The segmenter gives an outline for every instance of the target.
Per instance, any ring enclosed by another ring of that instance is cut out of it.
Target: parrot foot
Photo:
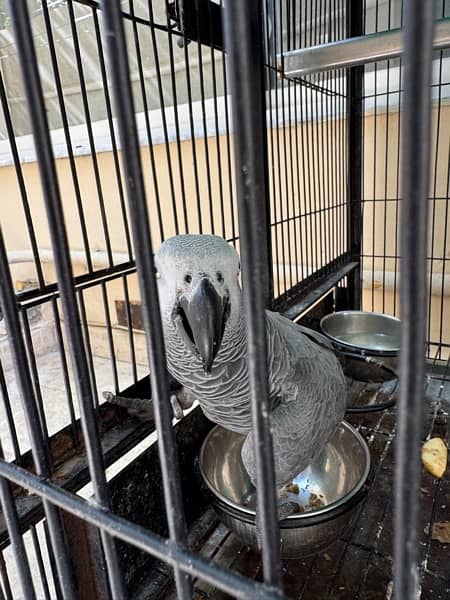
[[[299,512],[299,505],[295,502],[288,499],[287,494],[283,489],[278,492],[277,509],[278,522],[283,520],[290,516]],[[256,533],[258,547],[261,551],[262,547],[261,533],[260,522],[260,514],[258,509],[258,505],[256,505],[255,523]]]
[[[175,418],[180,419],[184,416],[184,410],[185,410],[191,407],[195,400],[191,393],[190,393],[184,388],[182,388],[171,394],[170,399],[171,404],[173,412]]]
[[[176,394],[172,394],[170,397],[171,407],[172,405],[173,414],[176,419],[181,419],[184,415],[183,409]]]
[[[127,409],[130,415],[145,419],[154,419],[154,414],[153,407],[151,399],[135,398],[124,397],[105,390],[102,395],[106,401]],[[179,420],[184,416],[184,411],[192,406],[194,399],[190,393],[183,388],[181,388],[170,394],[170,401],[174,417]]]

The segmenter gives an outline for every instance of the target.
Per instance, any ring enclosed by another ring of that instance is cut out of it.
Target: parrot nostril
[[[220,284],[221,283],[224,281],[223,276],[221,272],[217,272],[216,275],[217,280]]]
[[[191,283],[192,281],[192,276],[188,274],[186,274],[184,279],[186,283]]]

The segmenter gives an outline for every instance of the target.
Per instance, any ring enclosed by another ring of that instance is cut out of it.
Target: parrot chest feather
[[[174,330],[170,329],[166,330],[165,335],[167,352],[168,368],[172,376],[191,392],[198,401],[205,415],[214,422],[235,432],[245,434],[251,430],[252,424],[249,386],[247,369],[245,340],[240,328],[235,336],[225,336],[222,343],[222,347],[209,374],[205,373],[200,359],[192,355],[179,341]]]

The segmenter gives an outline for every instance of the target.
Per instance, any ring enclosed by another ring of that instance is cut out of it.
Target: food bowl
[[[327,315],[321,319],[320,326],[323,333],[332,340],[335,345],[343,349],[363,353],[371,356],[394,357],[399,354],[401,321],[395,317],[383,314],[360,311],[342,311]]]
[[[369,385],[361,395],[350,392],[346,412],[362,412],[383,410],[391,407],[395,404],[395,400],[398,380],[396,372],[399,352],[401,323],[399,319],[389,315],[360,311],[343,311],[330,314],[322,318],[320,325],[322,332],[330,339],[337,350],[345,355],[344,371],[346,376],[357,382],[367,382]]]
[[[352,525],[357,513],[356,508],[367,494],[370,465],[370,455],[367,445],[359,433],[346,422],[342,422],[320,457],[293,479],[291,488],[295,493],[289,494],[291,500],[299,504],[301,512],[292,515],[280,522],[280,549],[283,558],[293,558],[313,555],[322,551],[339,538]],[[245,437],[216,426],[205,439],[200,454],[200,472],[212,496],[212,503],[220,519],[245,543],[258,548],[258,537],[255,525],[255,490],[241,460],[241,449]]]

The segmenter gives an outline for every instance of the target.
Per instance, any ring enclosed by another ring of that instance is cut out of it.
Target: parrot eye
[[[222,283],[224,279],[223,280],[223,276],[221,272],[217,272],[216,277],[218,282],[221,283]]]
[[[185,275],[184,279],[186,283],[191,283],[192,281],[192,276],[188,274],[186,275]]]

